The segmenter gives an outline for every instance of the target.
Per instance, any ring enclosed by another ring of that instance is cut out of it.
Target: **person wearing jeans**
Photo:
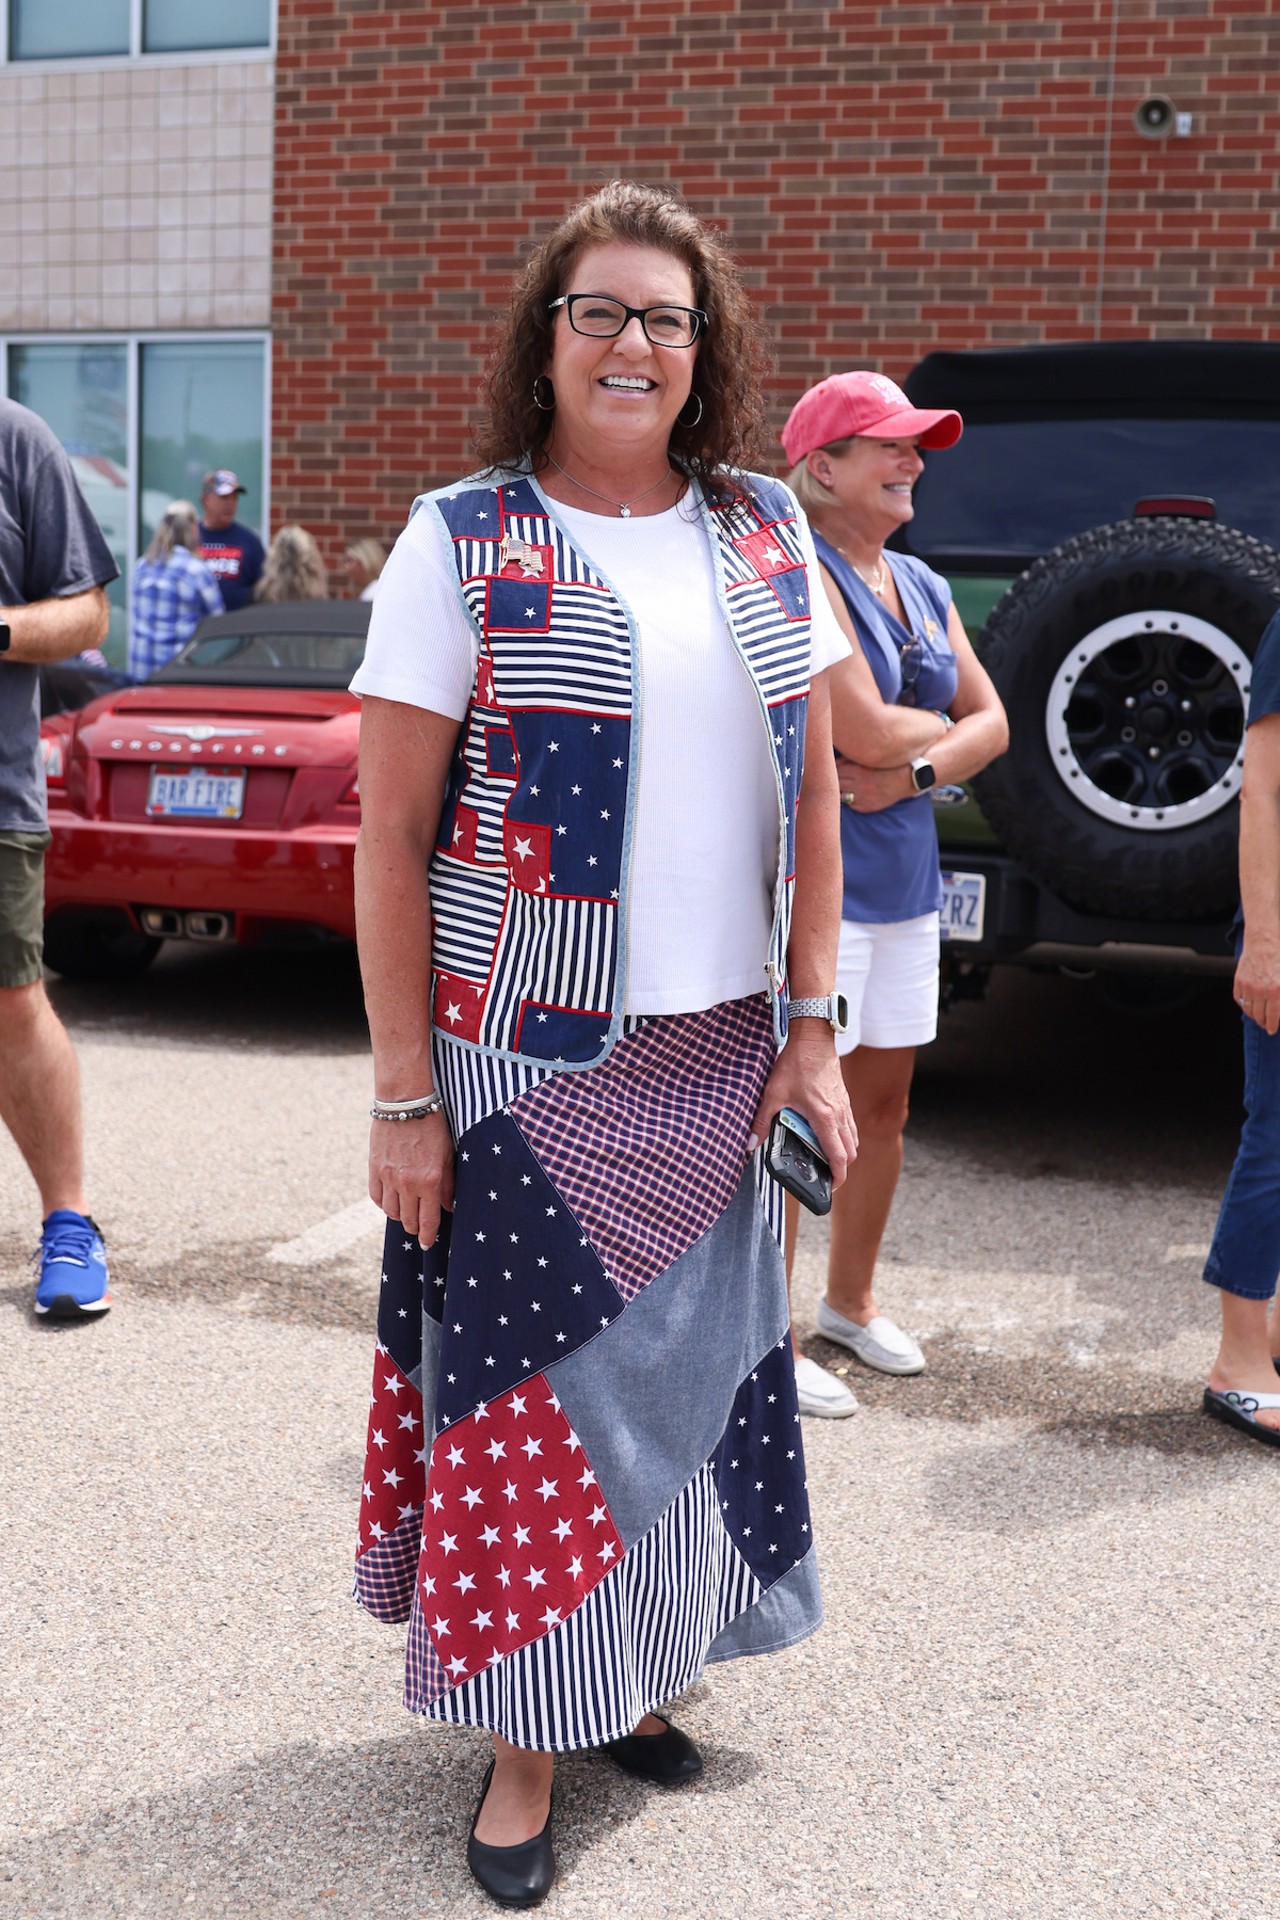
[[[1280,1354],[1280,1308],[1275,1301],[1280,1263],[1280,618],[1278,614],[1265,630],[1254,661],[1247,726],[1241,799],[1239,863],[1243,927],[1234,984],[1235,998],[1242,1012],[1246,1116],[1203,1276],[1207,1283],[1219,1289],[1222,1319],[1220,1344],[1203,1398],[1205,1413],[1267,1445],[1280,1446],[1280,1396],[1275,1357]]]

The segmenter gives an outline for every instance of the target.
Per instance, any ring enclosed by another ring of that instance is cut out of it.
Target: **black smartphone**
[[[831,1170],[815,1132],[809,1122],[793,1109],[784,1107],[774,1116],[765,1150],[766,1167],[775,1180],[815,1214],[824,1215],[831,1210],[833,1189]]]

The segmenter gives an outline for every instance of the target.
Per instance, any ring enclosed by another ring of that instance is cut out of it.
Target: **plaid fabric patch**
[[[747,1132],[775,1053],[768,1005],[763,994],[692,1014],[655,1017],[621,1040],[601,1066],[588,1073],[557,1075],[514,1100],[508,1111],[578,1220],[622,1298],[630,1300],[704,1233],[732,1199],[742,1172]]]
[[[404,1621],[409,1610],[416,1576],[422,1535],[422,1510],[419,1506],[389,1534],[362,1551],[357,1561],[353,1594],[358,1603],[375,1618],[388,1625]]]
[[[420,1588],[415,1587],[408,1627],[403,1704],[411,1712],[424,1712],[426,1703],[438,1698],[449,1689],[451,1683],[445,1668],[431,1640],[422,1608]]]

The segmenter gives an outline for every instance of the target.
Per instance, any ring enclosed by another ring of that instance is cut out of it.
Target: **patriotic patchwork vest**
[[[439,836],[429,872],[433,917],[433,1025],[436,1032],[484,1052],[570,1070],[603,1061],[622,1031],[626,988],[628,890],[643,698],[635,620],[620,594],[557,522],[552,505],[528,473],[515,472],[421,496],[413,507],[437,515],[455,562],[461,598],[481,637],[475,683],[447,784]],[[785,965],[793,885],[796,805],[802,772],[810,661],[809,583],[791,494],[776,481],[751,475],[751,492],[717,506],[694,488],[709,540],[728,631],[755,689],[776,775],[780,847],[769,952],[761,957],[779,1045],[786,1034]]]

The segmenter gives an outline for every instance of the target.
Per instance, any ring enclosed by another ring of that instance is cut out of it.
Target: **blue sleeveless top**
[[[957,660],[946,635],[952,593],[947,582],[915,557],[885,551],[882,561],[890,568],[911,629],[905,628],[815,527],[817,554],[837,583],[881,695],[886,702],[947,711],[957,692]],[[941,908],[942,892],[934,811],[928,794],[907,798],[880,812],[862,815],[842,806],[843,919],[880,924],[908,920]]]

